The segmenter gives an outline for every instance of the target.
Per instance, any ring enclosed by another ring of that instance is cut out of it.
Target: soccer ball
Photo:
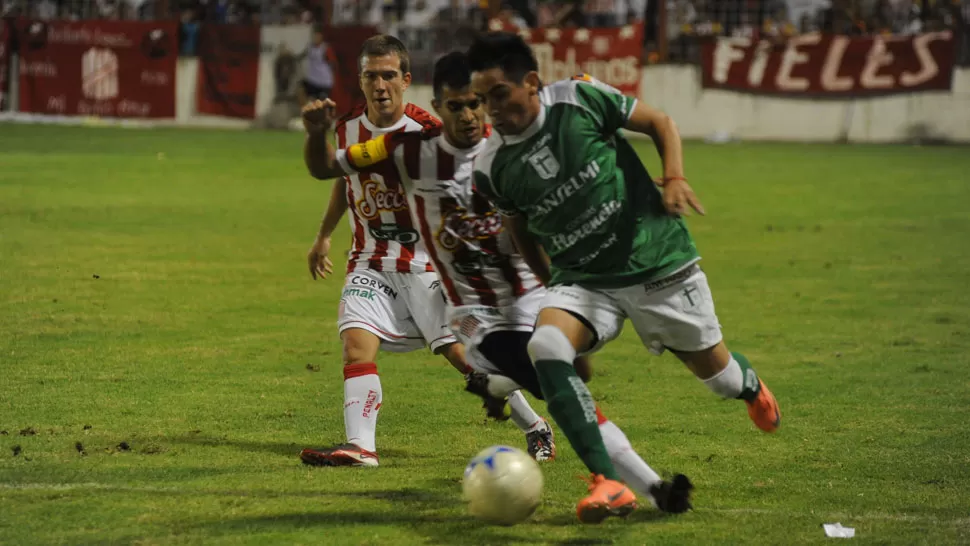
[[[537,463],[526,453],[516,448],[505,446],[492,446],[481,451],[471,460],[464,471],[463,486],[463,494],[470,513],[474,516],[489,523],[511,526],[529,518],[539,505],[543,484],[543,476]]]

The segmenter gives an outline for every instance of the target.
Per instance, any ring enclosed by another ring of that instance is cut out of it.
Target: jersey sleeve
[[[576,98],[596,119],[604,135],[610,136],[614,134],[626,124],[633,112],[637,102],[636,98],[624,95],[618,90],[606,84],[587,75],[573,77],[576,82],[575,86]]]

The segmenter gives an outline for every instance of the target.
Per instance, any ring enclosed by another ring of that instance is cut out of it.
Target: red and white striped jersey
[[[449,144],[439,127],[418,132],[402,132],[387,134],[370,141],[337,152],[337,159],[345,170],[363,173],[393,169],[398,172],[406,190],[411,213],[443,285],[445,295],[452,306],[477,305],[496,307],[509,306],[519,297],[541,284],[515,250],[511,237],[504,231],[501,216],[488,200],[474,188],[472,177],[474,160],[485,148],[487,138],[470,149],[459,149]],[[486,126],[486,138],[491,128]]]
[[[347,199],[350,211],[349,218],[353,235],[352,247],[348,257],[347,273],[360,269],[406,273],[433,271],[430,258],[409,213],[408,205],[397,170],[390,165],[359,175],[347,176]],[[399,132],[415,132],[440,126],[440,122],[424,110],[412,104],[407,104],[402,119],[389,128],[377,128],[367,119],[366,110],[362,105],[337,122],[336,131],[339,148],[344,149],[352,145],[365,142],[382,135]]]

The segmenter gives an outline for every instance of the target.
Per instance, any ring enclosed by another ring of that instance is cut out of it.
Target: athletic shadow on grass
[[[348,500],[340,505],[351,506],[362,501],[380,501],[379,505],[370,502],[371,510],[358,509],[335,511],[316,510],[211,521],[200,525],[206,532],[220,535],[250,533],[254,530],[270,533],[319,528],[322,536],[335,536],[336,528],[352,528],[360,526],[379,526],[400,528],[402,532],[419,534],[424,537],[424,543],[438,545],[526,544],[533,545],[538,543],[568,546],[595,546],[621,543],[630,529],[630,525],[618,524],[595,526],[582,526],[571,512],[550,517],[542,516],[515,527],[504,527],[488,525],[467,515],[460,497],[460,489],[453,480],[430,480],[425,487],[408,487],[397,489],[380,489],[326,493],[327,497],[340,496]],[[565,527],[573,537],[560,539],[547,537],[550,527],[559,535]],[[627,523],[654,518],[640,516]],[[354,544],[349,538],[345,543]]]
[[[219,448],[227,447],[244,451],[269,453],[297,458],[302,449],[309,447],[326,447],[337,444],[313,443],[302,443],[266,442],[213,437],[200,434],[190,434],[182,436],[171,438],[166,441],[179,445]],[[404,457],[409,456],[405,451],[382,448],[380,455],[384,457]]]

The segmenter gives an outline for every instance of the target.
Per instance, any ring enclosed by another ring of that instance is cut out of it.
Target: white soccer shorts
[[[433,272],[412,273],[382,272],[362,270],[352,272],[347,275],[340,302],[338,317],[338,329],[341,333],[347,329],[358,328],[371,332],[382,340],[381,349],[391,352],[410,352],[427,346],[435,353],[443,347],[456,341],[448,327],[446,316],[446,305],[437,274]]]
[[[722,340],[721,328],[715,312],[713,298],[705,275],[699,266],[694,264],[661,280],[616,289],[590,289],[575,284],[550,287],[540,307],[564,309],[584,318],[593,329],[597,339],[593,347],[582,354],[594,353],[608,342],[619,336],[626,318],[630,319],[643,344],[653,353],[659,355],[666,349],[689,352],[707,349],[716,345]]]
[[[501,331],[515,331],[532,332],[542,303],[546,295],[545,287],[538,286],[517,299],[511,305],[497,307],[470,305],[448,308],[448,322],[452,332],[465,347],[467,363],[478,372],[502,374],[501,370],[485,358],[478,350],[479,344],[491,333]]]

